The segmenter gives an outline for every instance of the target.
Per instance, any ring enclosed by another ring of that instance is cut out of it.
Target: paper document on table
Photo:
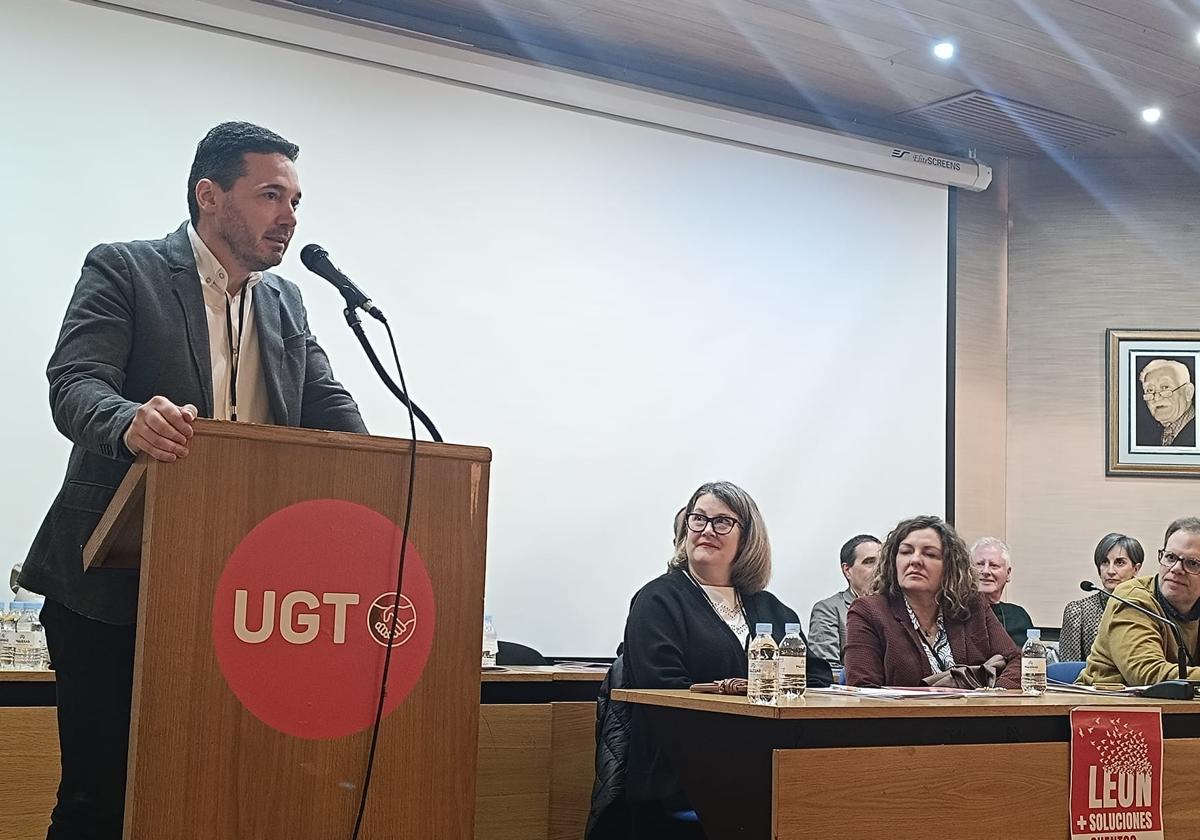
[[[1119,686],[1115,685],[1102,687],[1081,685],[1079,684],[1062,682],[1054,680],[1047,680],[1047,691],[1053,693],[1061,693],[1110,696],[1141,696],[1147,686]]]
[[[977,695],[977,690],[933,687],[887,687],[881,688],[846,686],[838,686],[824,688],[808,688],[810,693],[866,699],[901,700],[914,699],[937,699],[960,698]]]

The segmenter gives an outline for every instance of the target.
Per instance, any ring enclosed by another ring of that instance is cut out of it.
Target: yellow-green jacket
[[[1110,598],[1104,612],[1099,629],[1085,668],[1077,681],[1085,685],[1121,684],[1129,686],[1150,684],[1178,677],[1178,647],[1173,634],[1168,627]],[[1154,596],[1155,577],[1138,577],[1120,584],[1113,592],[1161,616],[1166,615]],[[1200,621],[1176,622],[1189,653],[1187,679],[1200,680],[1200,671],[1197,640],[1200,633]]]

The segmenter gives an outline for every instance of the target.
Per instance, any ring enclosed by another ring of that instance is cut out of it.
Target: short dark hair
[[[225,122],[214,127],[199,141],[189,175],[187,200],[191,221],[194,227],[199,222],[199,209],[195,194],[196,185],[202,178],[211,180],[227,191],[245,172],[244,155],[248,153],[261,154],[282,154],[294,163],[299,153],[299,147],[268,129],[246,122]]]
[[[1134,538],[1114,532],[1106,535],[1098,542],[1094,554],[1094,563],[1098,571],[1110,552],[1115,548],[1123,549],[1135,567],[1140,567],[1144,561],[1144,549],[1140,542]]]
[[[1164,546],[1171,536],[1176,532],[1180,530],[1184,530],[1193,533],[1200,534],[1200,518],[1193,516],[1188,516],[1176,519],[1168,526],[1165,533],[1163,542]]]
[[[840,562],[842,566],[853,567],[856,560],[856,550],[859,545],[870,542],[882,545],[881,541],[875,536],[868,534],[860,534],[853,537],[844,543],[840,550]]]

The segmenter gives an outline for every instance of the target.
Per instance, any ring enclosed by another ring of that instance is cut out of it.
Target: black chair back
[[[518,643],[505,641],[498,641],[496,664],[500,666],[540,666],[552,664],[533,648]]]

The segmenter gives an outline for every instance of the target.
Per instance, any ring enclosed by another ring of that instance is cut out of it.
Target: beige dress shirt
[[[231,421],[233,408],[231,386],[236,360],[237,380],[237,421],[270,424],[273,420],[262,369],[260,343],[253,313],[255,287],[262,279],[262,272],[252,272],[236,296],[228,294],[229,278],[226,271],[190,223],[187,230],[192,247],[203,297],[209,338],[214,419]],[[129,449],[129,434],[126,429],[125,442]],[[245,295],[244,312],[239,313]]]

